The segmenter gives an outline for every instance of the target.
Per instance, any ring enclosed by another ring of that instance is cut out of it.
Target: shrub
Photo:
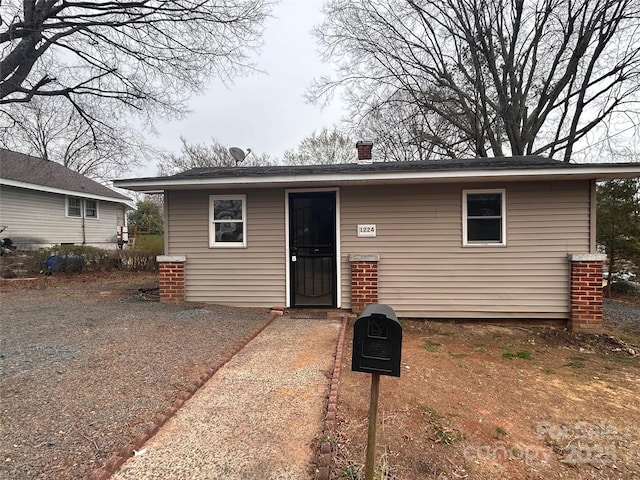
[[[135,244],[133,250],[141,252],[147,252],[148,254],[159,255],[163,254],[164,248],[164,239],[163,235],[141,235],[136,238]]]
[[[83,271],[107,271],[116,270],[153,271],[157,270],[156,256],[160,254],[153,251],[139,249],[117,250],[106,250],[95,247],[76,245],[57,245],[53,247],[27,253],[24,257],[29,259],[28,266],[25,262],[25,268],[33,273],[40,272],[50,274],[50,273],[65,272],[69,273]]]

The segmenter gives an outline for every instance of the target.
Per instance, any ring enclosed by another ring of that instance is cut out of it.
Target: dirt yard
[[[376,458],[378,479],[414,480],[419,479],[615,479],[640,480],[640,357],[632,355],[629,345],[640,346],[640,307],[636,305],[612,305],[624,309],[627,323],[607,326],[607,332],[626,342],[621,343],[606,335],[573,335],[563,330],[403,321],[402,378],[382,377],[380,383]],[[371,374],[351,372],[352,328],[348,327],[339,389],[337,433],[333,439],[337,453],[334,459],[333,479],[364,479],[363,469],[366,447]]]

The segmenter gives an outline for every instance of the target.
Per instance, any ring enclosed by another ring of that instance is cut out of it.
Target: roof
[[[244,167],[218,167],[196,168],[171,176],[116,180],[114,184],[122,188],[148,192],[174,189],[251,187],[307,187],[370,184],[417,183],[488,182],[507,179],[516,181],[540,179],[557,180],[569,178],[592,179],[631,178],[640,175],[640,163],[573,164],[538,156],[519,156],[492,158],[456,159],[404,162],[377,162],[322,165]]]
[[[0,148],[0,184],[42,191],[79,196],[123,203],[133,206],[131,199],[97,182],[58,163],[45,160],[32,156]]]

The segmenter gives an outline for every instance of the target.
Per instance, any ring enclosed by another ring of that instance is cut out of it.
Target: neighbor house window
[[[88,218],[98,218],[98,201],[94,200],[85,199],[85,216]]]
[[[464,190],[463,195],[463,245],[495,245],[502,246],[506,245],[506,231],[505,190]]]
[[[224,196],[211,195],[210,198],[210,246],[215,247],[246,247],[246,195]]]
[[[82,200],[77,197],[67,197],[67,216],[72,217],[82,217]]]

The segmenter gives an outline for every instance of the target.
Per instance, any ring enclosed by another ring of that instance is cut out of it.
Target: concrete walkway
[[[166,479],[283,480],[313,479],[314,460],[312,442],[322,433],[323,407],[334,363],[334,357],[341,324],[339,320],[297,319],[286,317],[277,317],[270,325],[213,375],[205,385],[144,445],[145,453],[131,458],[110,478],[118,480]]]

